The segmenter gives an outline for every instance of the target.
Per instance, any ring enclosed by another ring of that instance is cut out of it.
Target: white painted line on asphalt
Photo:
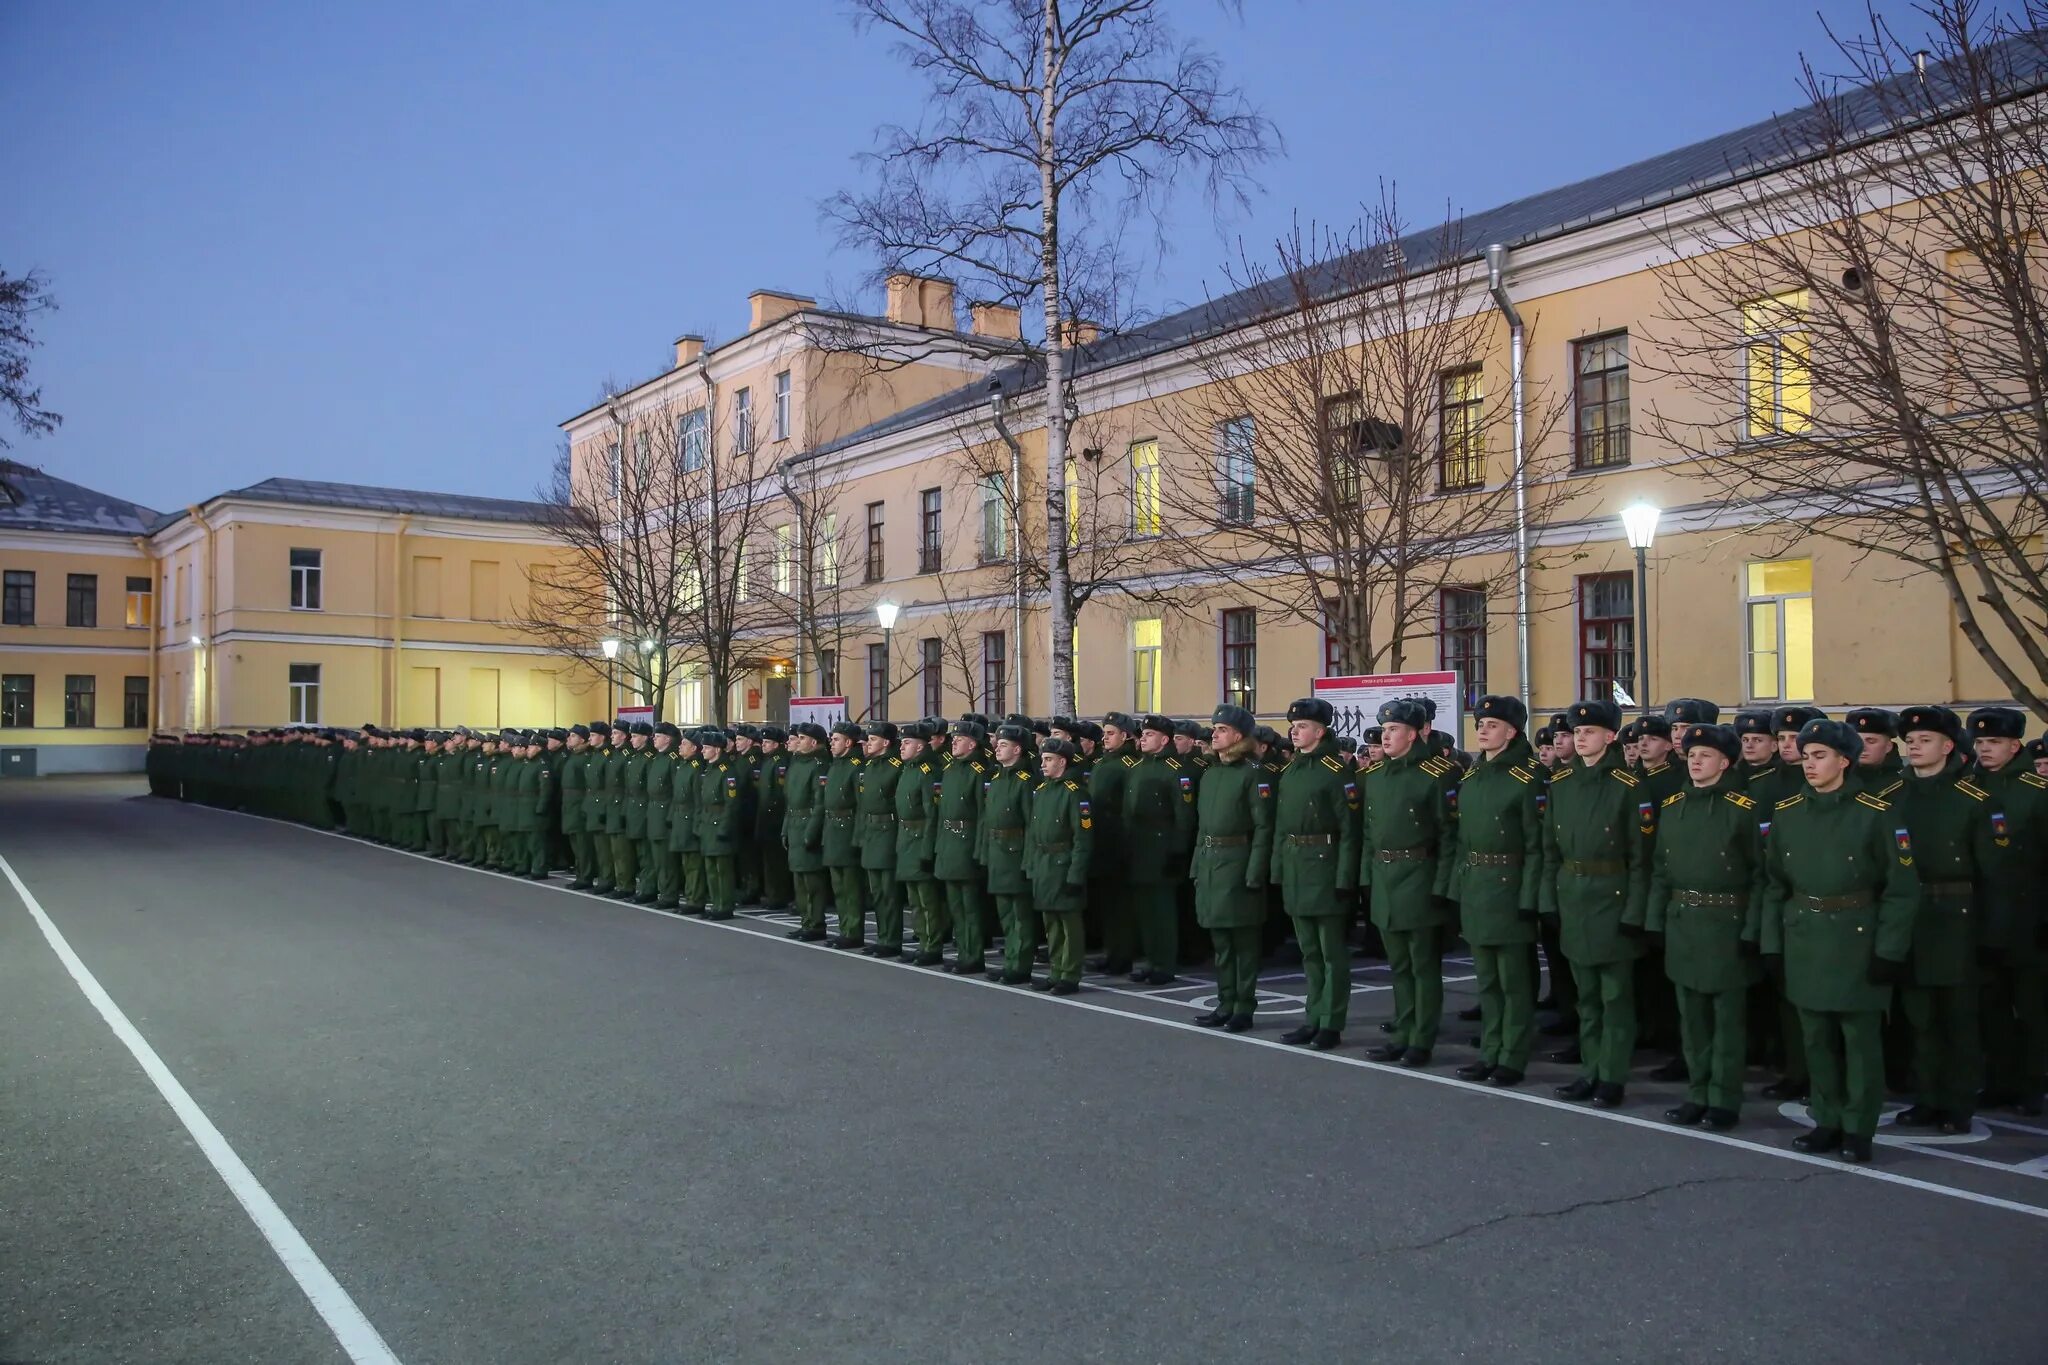
[[[1182,1031],[1215,1042],[1266,1048],[1303,1061],[1335,1064],[1614,1123],[1665,1136],[1700,1141],[2019,1214],[2048,1221],[2048,1207],[2010,1200],[1873,1167],[1812,1155],[1706,1129],[1686,1127],[1616,1111],[1597,1109],[1512,1088],[1499,1088],[1438,1073],[1329,1052],[1317,1052],[1265,1038],[1202,1028],[1191,1022],[1003,985],[978,977],[949,976],[899,960],[870,957],[818,943],[789,940],[773,926],[758,926],[744,919],[710,921],[571,890],[565,883],[541,882],[489,869],[463,867],[432,856],[377,844],[340,831],[320,830],[292,822],[238,811],[223,812],[358,844],[460,871],[472,871],[678,922],[735,932],[766,941],[829,954],[841,959],[912,972],[920,976],[997,991],[1012,999],[1039,1001]],[[1921,1148],[1921,1155],[1937,1155],[1932,1149]],[[2012,1173],[2017,1166],[2001,1166]]]
[[[9,862],[0,856],[1,870],[76,983],[144,1070],[347,1353],[355,1365],[398,1365],[398,1358],[231,1146],[84,964]]]

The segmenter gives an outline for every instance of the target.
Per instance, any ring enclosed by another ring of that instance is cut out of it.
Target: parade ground
[[[1420,1074],[1364,1060],[1393,1004],[1380,965],[1362,957],[1346,1045],[1319,1055],[1277,1041],[1300,1017],[1298,967],[1273,959],[1257,1030],[1238,1037],[1196,1028],[1206,978],[1154,990],[1097,978],[1066,1000],[787,940],[787,919],[748,913],[727,924],[675,917],[262,819],[145,797],[140,778],[0,783],[0,1362],[1127,1361],[2037,1361],[2048,1358],[2048,1122],[1987,1113],[1965,1137],[1881,1137],[1867,1169],[1790,1151],[1803,1111],[1748,1096],[1741,1126],[1725,1136],[1663,1123],[1678,1088],[1637,1078],[1622,1110],[1605,1114],[1551,1098],[1567,1069],[1544,1061],[1512,1092],[1457,1081],[1472,1026],[1447,1018],[1434,1066]],[[1451,960],[1446,1012],[1468,1002],[1470,966]]]

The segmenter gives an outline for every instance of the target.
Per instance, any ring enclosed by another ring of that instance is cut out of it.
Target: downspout
[[[1532,704],[1529,601],[1528,528],[1524,418],[1524,323],[1506,289],[1505,274],[1508,251],[1504,244],[1492,244],[1486,250],[1489,292],[1510,326],[1514,505],[1515,510],[1514,549],[1516,584],[1515,618],[1519,695],[1526,711]]]
[[[403,622],[405,610],[403,567],[403,541],[411,514],[399,514],[394,536],[392,650],[390,705],[388,723],[396,727],[399,723],[399,691],[403,676],[400,659],[403,643]]]
[[[198,664],[202,670],[203,684],[198,711],[199,730],[210,733],[215,723],[214,708],[215,683],[212,652],[215,623],[215,571],[214,532],[200,505],[189,505],[188,512],[202,527],[206,580],[205,603],[205,631],[199,646]]]
[[[153,733],[163,727],[159,727],[161,686],[158,670],[158,648],[160,632],[157,616],[164,604],[157,600],[158,563],[149,537],[139,536],[133,538],[133,542],[145,561],[150,587],[149,599],[152,607],[148,624],[148,650],[149,704],[147,728]]]
[[[1024,666],[1025,636],[1025,598],[1021,515],[1023,508],[1021,480],[1022,474],[1021,444],[1007,424],[1000,377],[991,378],[988,389],[992,422],[1010,452],[1009,490],[1014,511],[1011,529],[1012,614],[1010,670],[1014,711],[1030,714],[1025,693],[1026,675]],[[1063,483],[1056,495],[1064,500],[1066,493]]]

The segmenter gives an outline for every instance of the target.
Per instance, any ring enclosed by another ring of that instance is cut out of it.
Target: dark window
[[[1256,675],[1256,613],[1254,608],[1226,609],[1222,615],[1223,688],[1225,702],[1255,711]]]
[[[130,729],[149,728],[149,679],[145,676],[127,676],[124,681],[123,704],[123,726]]]
[[[836,649],[824,649],[819,652],[819,675],[818,680],[819,696],[840,696],[839,689],[838,655]]]
[[[95,725],[96,679],[94,675],[65,675],[64,725],[69,728],[90,728]]]
[[[934,636],[921,639],[921,686],[924,715],[937,716],[944,714],[942,641]]]
[[[30,626],[35,625],[35,575],[33,571],[7,570],[4,574],[4,582],[0,587],[0,624]]]
[[[1440,484],[1446,491],[1482,487],[1487,477],[1483,417],[1482,370],[1475,365],[1448,373],[1440,377]]]
[[[67,574],[66,594],[66,626],[71,627],[97,627],[97,574]]]
[[[1219,518],[1226,524],[1247,524],[1255,518],[1255,465],[1256,431],[1254,421],[1250,416],[1239,416],[1220,423],[1217,428],[1219,493]]]
[[[934,488],[923,490],[920,495],[919,573],[937,572],[941,568],[942,546],[942,512],[941,489]]]
[[[1487,691],[1486,668],[1486,596],[1483,588],[1455,587],[1441,590],[1439,629],[1441,669],[1458,671],[1466,711],[1476,710],[1479,700]]]
[[[867,646],[867,658],[869,717],[876,720],[887,719],[887,695],[889,690],[887,645],[875,642]]]
[[[315,724],[319,719],[320,664],[291,663],[289,667],[289,719],[292,723]]]
[[[293,609],[320,610],[322,600],[322,552],[317,549],[292,548],[289,553],[290,575],[290,605]]]
[[[1625,331],[1575,342],[1575,467],[1581,469],[1609,468],[1628,465],[1630,418],[1628,336]]]
[[[153,624],[153,581],[147,577],[127,577],[126,582],[126,603],[125,624],[130,627],[147,627]]]
[[[884,526],[884,502],[873,502],[866,505],[866,534],[864,582],[880,582],[885,575]]]
[[[1580,577],[1577,581],[1580,640],[1581,699],[1611,699],[1615,682],[1633,696],[1635,667],[1633,577],[1625,572]]]
[[[0,728],[31,728],[34,724],[34,675],[4,675],[0,680]]]
[[[1007,661],[1006,636],[1002,631],[982,633],[982,710],[993,715],[1007,712]],[[941,712],[928,710],[928,714],[937,715]]]
[[[1403,450],[1403,433],[1399,426],[1367,415],[1357,392],[1332,396],[1323,400],[1324,441],[1336,503],[1341,507],[1355,506],[1361,499],[1360,461],[1372,458],[1394,458]]]

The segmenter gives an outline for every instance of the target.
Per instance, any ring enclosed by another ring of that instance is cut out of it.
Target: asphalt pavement
[[[1746,1145],[1660,1131],[1650,1099],[1616,1119],[1359,1063],[1370,1024],[1328,1058],[1276,1046],[1279,1020],[1242,1039],[1191,1029],[1181,1003],[1088,990],[1069,1002],[793,944],[771,923],[686,921],[265,821],[145,798],[137,781],[0,783],[0,857],[400,1362],[1557,1360],[2036,1361],[2047,1358],[2048,1185],[2022,1150],[1972,1164],[1917,1150],[1881,1149],[1876,1176],[1785,1155],[1775,1133]],[[349,1358],[262,1232],[62,963],[21,896],[0,884],[0,1362],[326,1362]]]

